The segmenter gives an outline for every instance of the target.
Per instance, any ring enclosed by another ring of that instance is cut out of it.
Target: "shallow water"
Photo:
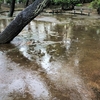
[[[90,18],[89,16],[86,18],[78,16],[79,17],[71,15],[40,15],[28,24],[18,36],[9,44],[1,44],[0,47],[0,100],[100,100],[100,60],[100,42],[100,25],[99,27],[100,22],[98,19]],[[7,19],[1,18],[0,19],[0,31],[4,31],[3,30],[9,23],[12,19],[6,18]]]

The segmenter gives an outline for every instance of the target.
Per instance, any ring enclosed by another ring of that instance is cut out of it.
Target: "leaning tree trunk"
[[[0,42],[1,44],[6,43],[8,43],[13,40],[13,38],[17,36],[27,24],[39,14],[47,4],[50,0],[35,0],[32,4],[27,7],[27,8],[17,15],[17,16],[5,29],[0,35]]]
[[[10,11],[8,16],[11,17],[13,16],[15,5],[15,0],[12,0],[10,7]]]

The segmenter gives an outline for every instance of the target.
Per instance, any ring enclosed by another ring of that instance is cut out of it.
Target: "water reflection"
[[[12,47],[11,44],[7,45],[1,45],[0,50],[0,68],[1,66],[0,75],[1,76],[0,81],[1,87],[0,87],[2,91],[0,95],[2,95],[0,99],[4,100],[9,97],[10,99],[11,100],[15,99],[16,100],[21,100],[25,97],[25,100],[34,100],[32,99],[39,100],[93,100],[98,100],[99,97],[100,99],[99,92],[99,82],[99,62],[100,36],[99,31],[100,27],[96,24],[98,22],[95,20],[93,20],[93,24],[89,19],[89,21],[83,20],[71,19],[67,19],[68,23],[61,22],[54,19],[53,18],[54,22],[52,22],[42,21],[41,19],[47,18],[48,20],[47,16],[36,20],[36,19],[26,26],[23,30],[12,42]],[[8,89],[7,93],[5,91]],[[56,17],[59,19],[59,16]],[[9,77],[6,79],[4,78]],[[90,24],[90,26],[87,25]]]

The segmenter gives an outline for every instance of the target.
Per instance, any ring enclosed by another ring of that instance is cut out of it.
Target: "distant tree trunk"
[[[1,44],[6,43],[8,43],[13,40],[13,38],[17,36],[27,24],[39,14],[40,14],[40,13],[50,0],[35,0],[33,3],[26,8],[22,12],[18,14],[16,18],[8,25],[2,33],[0,33],[0,42]]]
[[[100,16],[100,7],[99,8],[98,6],[97,11]]]
[[[15,0],[12,0],[10,8],[10,11],[8,16],[11,17],[13,16],[15,5]]]
[[[0,4],[0,10],[1,8],[1,2]]]
[[[4,0],[4,4],[8,3],[6,1],[6,0]]]
[[[26,8],[28,6],[29,2],[29,0],[27,0],[25,6]]]
[[[27,7],[30,3],[31,5],[33,1],[34,1],[36,0],[26,0],[26,2],[25,7]]]

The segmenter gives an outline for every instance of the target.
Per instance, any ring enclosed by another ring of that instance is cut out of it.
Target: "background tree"
[[[0,10],[1,8],[1,2],[0,4]]]
[[[15,0],[12,0],[11,2],[10,11],[8,16],[11,17],[13,16],[15,5]]]
[[[26,2],[25,6],[27,7],[29,3],[29,0],[26,0]]]
[[[91,7],[97,9],[98,14],[100,14],[100,0],[95,0],[91,2]]]

